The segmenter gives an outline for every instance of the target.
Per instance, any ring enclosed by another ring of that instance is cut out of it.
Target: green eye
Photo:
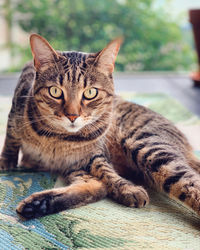
[[[97,95],[98,94],[98,90],[95,88],[90,88],[86,90],[85,90],[83,94],[84,98],[88,100],[94,99]]]
[[[58,99],[61,98],[63,93],[61,89],[57,87],[53,87],[55,86],[49,88],[49,92],[51,96]]]

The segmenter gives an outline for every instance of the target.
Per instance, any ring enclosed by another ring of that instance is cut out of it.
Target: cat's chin
[[[67,132],[72,133],[76,133],[80,131],[81,129],[81,128],[77,126],[72,125],[70,126],[69,126],[66,128]]]

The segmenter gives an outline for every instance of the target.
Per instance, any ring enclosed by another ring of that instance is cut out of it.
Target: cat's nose
[[[66,115],[69,120],[73,123],[79,116],[80,115],[72,114],[68,114]]]

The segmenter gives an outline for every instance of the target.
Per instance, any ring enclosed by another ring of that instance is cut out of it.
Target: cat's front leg
[[[88,165],[88,171],[90,171],[91,175],[95,176],[96,177],[100,180],[106,185],[108,193],[108,195],[120,203],[127,206],[132,207],[142,207],[149,203],[149,197],[145,189],[141,186],[137,186],[135,185],[131,182],[125,179],[118,175],[118,174],[114,169],[111,163],[109,163],[104,155],[101,154],[93,156],[90,160],[90,162]]]
[[[96,178],[90,175],[84,171],[76,171],[67,176],[67,181],[72,183],[69,186],[58,188],[53,189],[35,193],[31,195],[19,203],[19,204],[16,210],[20,217],[27,219],[31,219],[59,212],[68,209],[79,207],[99,200],[104,198],[107,194],[106,188],[104,184]]]
[[[20,140],[17,136],[14,130],[12,122],[12,118],[9,117],[7,127],[6,139],[5,137],[4,145],[0,156],[0,170],[11,170],[17,166],[18,160],[18,156],[20,145]]]

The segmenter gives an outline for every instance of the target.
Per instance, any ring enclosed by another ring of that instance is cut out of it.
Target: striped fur
[[[135,184],[130,180],[130,176],[141,176],[147,185],[167,194],[173,199],[177,199],[200,215],[200,162],[193,156],[191,147],[182,133],[170,122],[158,114],[142,106],[122,100],[114,94],[112,74],[115,57],[119,49],[120,41],[116,40],[112,42],[103,50],[98,53],[89,54],[78,52],[55,52],[46,41],[37,35],[33,35],[31,43],[34,59],[34,63],[28,63],[23,70],[14,94],[12,106],[8,119],[7,133],[0,160],[0,169],[11,169],[17,166],[19,148],[23,154],[22,164],[33,169],[54,172],[63,176],[66,182],[66,187],[49,190],[33,194],[21,202],[17,207],[17,211],[20,216],[28,219],[42,216],[66,209],[78,207],[98,200],[108,196],[127,206],[134,207],[142,207],[149,203],[148,194],[144,188]],[[91,100],[86,100],[83,96],[83,91],[92,87],[99,90],[97,96]],[[60,99],[52,98],[49,93],[49,89],[52,85],[58,87],[63,91]],[[70,115],[76,115],[76,121],[69,120]]]

